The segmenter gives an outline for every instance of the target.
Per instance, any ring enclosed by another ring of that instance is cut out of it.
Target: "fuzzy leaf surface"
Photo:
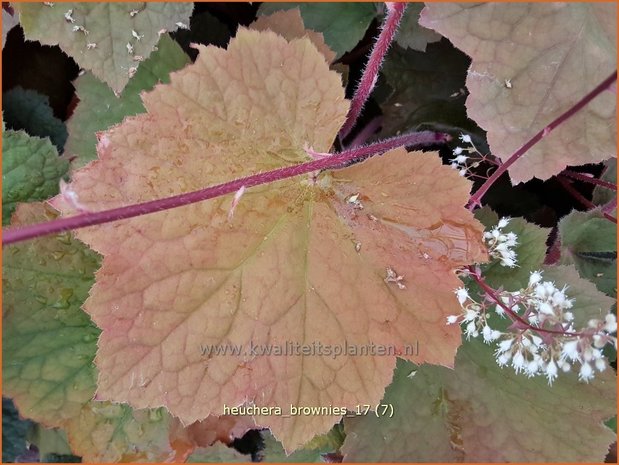
[[[72,164],[73,168],[79,167],[96,158],[96,133],[121,122],[126,117],[141,113],[145,111],[140,97],[140,93],[151,89],[160,82],[168,83],[170,72],[180,69],[189,63],[189,59],[178,44],[166,34],[161,39],[158,45],[158,49],[145,61],[141,65],[135,75],[129,82],[122,92],[120,96],[116,97],[110,88],[90,73],[86,73],[76,79],[74,84],[80,102],[68,123],[69,136],[66,146],[66,153],[71,156],[75,156],[76,160]]]
[[[250,347],[284,347],[286,343],[326,346],[384,344],[400,350],[419,341],[420,352],[414,360],[450,365],[460,341],[459,328],[446,327],[443,320],[458,307],[452,291],[460,284],[453,271],[457,266],[487,258],[480,242],[481,226],[464,207],[471,186],[432,154],[413,153],[400,149],[361,164],[313,178],[288,179],[246,191],[229,221],[232,196],[80,231],[77,236],[105,256],[102,269],[84,308],[102,330],[96,362],[99,369],[98,396],[139,408],[164,405],[186,424],[223,413],[224,405],[234,406],[253,401],[257,406],[348,406],[379,401],[392,375],[395,356],[258,356]],[[148,113],[129,118],[100,137],[98,160],[75,173],[72,185],[84,205],[95,211],[189,191],[250,174],[309,160],[304,145],[327,152],[349,109],[340,80],[307,37],[288,42],[277,34],[240,29],[227,50],[201,46],[197,62],[171,75],[171,81],[142,96]],[[257,425],[269,427],[287,450],[295,449],[339,420],[337,415],[286,417],[274,416],[255,417]],[[214,355],[201,349],[216,344],[242,347],[241,354]],[[403,276],[406,289],[384,280],[389,266]],[[72,209],[58,196],[54,203],[67,214]],[[346,200],[357,192],[364,211]]]
[[[47,138],[31,137],[23,131],[3,130],[2,159],[3,182],[2,187],[2,199],[3,225],[7,224],[18,202],[25,202],[46,199],[56,194],[59,189],[59,182],[68,169],[68,161],[59,157],[56,149]]]
[[[487,131],[488,141],[493,154],[504,160],[550,122],[566,111],[610,75],[616,68],[616,3],[514,3],[458,4],[437,3],[427,4],[420,17],[420,24],[439,32],[473,59],[466,82],[470,94],[467,100],[467,114]],[[616,126],[615,97],[604,93],[552,132],[508,169],[514,185],[536,177],[545,180],[560,172],[568,165],[580,165],[604,160],[616,155],[616,132],[608,129]]]
[[[369,416],[345,419],[346,438],[343,449],[345,462],[371,461],[408,462],[440,461],[495,462],[603,461],[614,434],[602,422],[614,414],[616,407],[616,380],[612,370],[606,370],[589,384],[578,382],[576,374],[561,375],[550,388],[545,378],[538,377],[531,379],[508,368],[501,369],[495,361],[492,348],[477,340],[463,343],[459,350],[454,371],[434,366],[418,366],[401,361],[394,376],[394,382],[387,390],[383,403],[393,403],[394,418]]]
[[[299,8],[306,28],[323,34],[327,45],[340,57],[346,52],[352,50],[363,37],[366,31],[376,14],[376,7],[371,3],[345,3],[341,2],[331,3],[287,3],[263,3],[258,11],[258,15],[268,15],[277,11]]]
[[[592,281],[602,291],[611,296],[616,296],[617,280],[617,273],[616,269],[617,261],[617,226],[605,218],[598,209],[585,212],[573,211],[562,219],[558,225],[561,242],[561,264],[574,264],[582,277]]]
[[[15,5],[16,10],[20,12],[20,21],[28,40],[38,40],[45,45],[57,45],[83,68],[92,72],[95,76],[108,84],[115,92],[120,93],[142,61],[150,56],[159,41],[161,30],[172,31],[178,29],[178,22],[188,24],[193,8],[193,3],[56,3],[51,6],[40,3],[24,3]]]

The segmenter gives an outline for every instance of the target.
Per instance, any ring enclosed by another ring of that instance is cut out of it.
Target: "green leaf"
[[[479,132],[478,128],[467,116],[463,105],[465,97],[464,91],[466,71],[470,62],[467,56],[455,48],[447,40],[428,45],[426,53],[404,48],[396,45],[389,52],[382,70],[387,86],[383,85],[384,96],[378,100],[384,115],[383,132],[389,136],[405,131],[419,129],[438,129],[453,128],[460,132]]]
[[[189,456],[186,462],[189,463],[241,463],[252,462],[251,456],[242,454],[233,448],[229,447],[222,443],[218,442],[212,446],[198,449]]]
[[[421,2],[416,3],[410,2],[407,7],[395,39],[398,44],[404,48],[410,48],[424,53],[428,44],[442,40],[442,36],[431,30],[423,27],[419,24],[419,15],[424,6]]]
[[[126,405],[93,401],[86,404],[78,416],[71,419],[67,426],[72,446],[75,452],[83,456],[84,462],[160,462],[172,458],[176,455],[169,445],[168,429],[170,417],[164,409],[156,409],[134,410]]]
[[[594,204],[602,206],[616,197],[616,192],[601,186],[597,186],[594,188],[592,200]],[[615,184],[617,183],[617,158],[611,158],[604,163],[605,167],[600,179]]]
[[[55,148],[48,139],[29,136],[23,131],[3,130],[2,154],[3,158],[2,168],[3,172],[2,197],[2,217],[3,225],[7,225],[18,201],[19,202],[26,202],[46,199],[58,193],[60,180],[68,170],[68,162],[64,159],[59,157]]]
[[[605,425],[612,430],[612,431],[616,433],[617,431],[617,416],[615,415],[614,417],[610,419],[605,422]]]
[[[262,454],[263,458],[262,461],[272,463],[320,463],[324,462],[322,454],[332,453],[338,451],[344,440],[344,435],[342,427],[338,424],[333,427],[332,430],[325,434],[317,436],[302,448],[289,455],[287,455],[282,445],[269,431],[262,432],[265,445]]]
[[[518,243],[513,249],[516,253],[518,266],[513,268],[503,267],[497,259],[488,264],[481,266],[484,279],[490,286],[496,288],[501,287],[508,291],[513,291],[527,287],[530,273],[541,268],[544,262],[547,248],[546,243],[551,229],[540,227],[521,218],[512,218],[507,226],[502,230],[506,233],[513,232],[518,236]],[[475,216],[488,230],[497,225],[499,219],[498,215],[487,207],[475,211]]]
[[[92,398],[96,383],[95,369],[92,363],[96,350],[99,331],[81,308],[94,281],[94,272],[99,266],[99,256],[66,233],[6,247],[3,263],[3,385],[5,394],[12,397],[23,415],[49,426],[61,426],[63,421],[78,414],[84,404]],[[21,225],[56,218],[55,212],[42,204],[23,204],[18,207],[11,224]]]
[[[367,415],[344,419],[346,437],[342,450],[345,462],[435,462],[454,462],[461,461],[464,455],[461,449],[461,440],[458,436],[459,425],[457,419],[449,409],[449,401],[446,391],[446,381],[454,375],[451,370],[440,366],[426,365],[419,367],[403,360],[398,360],[392,383],[388,388],[381,403],[393,405],[393,417],[377,417],[371,410]]]
[[[81,66],[105,82],[116,92],[121,92],[139,66],[141,61],[148,58],[155,49],[162,31],[173,31],[179,28],[179,23],[187,25],[193,9],[193,3],[164,3],[160,2],[148,3],[102,3],[58,3],[45,5],[41,3],[23,3],[14,5],[20,14],[20,20],[27,39],[36,40],[48,45],[57,45]]]
[[[47,461],[45,460],[49,455],[62,456],[68,456],[72,455],[67,436],[65,431],[57,428],[47,428],[41,425],[37,424],[31,430],[28,435],[28,441],[37,447],[41,461]]]
[[[561,264],[574,264],[578,270],[580,276],[594,282],[600,290],[611,296],[616,297],[616,282],[617,278],[616,269],[616,225],[602,216],[600,209],[585,212],[573,211],[562,219],[558,225],[561,244]]]
[[[21,419],[18,412],[13,403],[10,399],[2,398],[2,463],[15,462],[18,457],[26,453],[28,449],[26,438],[28,431],[32,426],[32,422]]]
[[[160,461],[174,455],[168,437],[169,416],[162,409],[134,411],[129,407],[93,400],[96,386],[97,373],[93,362],[100,331],[81,308],[94,281],[94,272],[99,267],[100,257],[66,232],[55,236],[49,236],[5,248],[3,264],[3,385],[5,394],[12,397],[21,414],[46,426],[64,428],[67,432],[73,452],[88,462],[145,461]],[[22,225],[54,219],[58,213],[44,203],[20,204],[14,214],[12,225]]]
[[[190,61],[179,45],[166,34],[161,39],[157,51],[152,54],[149,59],[142,63],[136,74],[129,82],[120,96],[116,97],[110,88],[90,73],[86,73],[77,78],[74,85],[80,102],[68,123],[69,135],[66,146],[66,153],[77,158],[72,165],[79,167],[96,158],[96,133],[121,122],[125,117],[145,112],[140,96],[141,92],[151,90],[157,83],[169,83],[171,72],[183,68]]]
[[[62,152],[67,138],[67,130],[64,123],[54,116],[52,108],[50,107],[48,97],[40,94],[34,90],[24,89],[20,87],[16,87],[4,93],[2,98],[3,114],[5,123],[8,129],[19,130],[23,130],[31,136],[37,136],[42,138],[49,137],[52,143],[55,145],[59,152]]]
[[[612,370],[605,370],[591,384],[579,383],[575,373],[562,374],[551,387],[544,378],[529,378],[508,368],[501,369],[494,359],[493,348],[477,341],[463,343],[458,353],[454,370],[426,365],[418,367],[408,362],[400,362],[382,403],[393,404],[393,418],[370,415],[345,420],[346,439],[344,445],[345,461],[379,461],[402,462],[441,461],[506,462],[603,461],[610,444],[616,437],[602,422],[616,412],[616,378]]]
[[[352,50],[363,37],[368,27],[376,14],[376,7],[371,3],[263,3],[258,11],[258,15],[267,15],[277,11],[299,8],[306,28],[323,33],[325,41],[330,48],[336,52],[338,58],[348,51]]]

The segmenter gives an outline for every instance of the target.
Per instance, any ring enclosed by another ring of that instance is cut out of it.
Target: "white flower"
[[[509,247],[512,247],[518,244],[517,240],[517,236],[515,233],[511,232],[509,232],[506,236],[506,242]]]
[[[546,365],[545,370],[549,385],[552,385],[552,382],[557,378],[558,374],[558,369],[553,359],[551,359],[549,363]]]
[[[604,330],[608,332],[609,333],[615,333],[617,330],[617,320],[614,314],[610,313],[606,315],[605,319],[605,323]]]
[[[556,286],[555,288],[554,283],[546,281],[547,282],[542,283],[546,291],[546,295],[551,296],[556,290]]]
[[[579,380],[586,382],[594,378],[594,371],[592,367],[587,363],[583,363],[579,372]]]
[[[470,321],[472,322],[469,322],[466,328],[465,332],[467,339],[468,341],[472,335],[472,337],[476,337],[478,336],[478,332],[476,329],[476,325],[474,321]]]
[[[499,338],[501,334],[498,330],[493,330],[487,325],[486,324],[483,328],[482,333],[484,340],[484,342],[489,343]]]
[[[511,347],[513,342],[513,339],[505,339],[498,344],[498,348],[496,352],[501,353],[507,352]]]
[[[455,290],[456,295],[460,305],[463,305],[469,297],[469,296],[468,292],[466,288],[462,287]]]
[[[574,361],[578,360],[580,357],[578,347],[579,341],[580,340],[576,339],[571,341],[565,342],[562,349],[562,356],[571,360]]]
[[[472,142],[470,135],[460,134],[459,138],[462,142],[471,144]]]
[[[605,360],[602,358],[598,358],[595,362],[595,366],[598,371],[602,372],[607,368]]]
[[[463,148],[459,147],[457,147],[453,150],[453,154],[455,155],[459,155],[463,152]]]
[[[505,311],[502,306],[496,304],[495,311],[499,316],[504,317],[505,315]]]
[[[463,155],[458,155],[455,159],[456,163],[463,164],[467,161],[468,157],[469,156]]]
[[[503,366],[505,366],[509,361],[511,357],[511,354],[509,353],[501,353],[497,358],[497,364],[502,367]]]
[[[529,286],[532,286],[538,283],[542,280],[542,273],[539,271],[533,271],[535,272],[531,272],[529,279]]]
[[[523,369],[525,364],[525,360],[523,355],[521,352],[517,352],[514,356],[512,361],[512,365],[514,368],[517,374]]]
[[[546,297],[546,288],[542,285],[544,284],[539,284],[535,287],[534,292],[535,296],[540,299],[545,299]]]
[[[447,323],[448,325],[456,323],[459,317],[458,315],[449,315],[447,318]]]
[[[516,252],[510,248],[514,247],[518,243],[516,234],[512,232],[505,234],[501,233],[501,229],[509,224],[510,218],[505,217],[500,219],[496,227],[484,234],[484,238],[487,244],[489,253],[493,258],[498,259],[503,266],[510,267],[517,266],[517,259]]]
[[[532,377],[536,375],[539,369],[539,365],[538,360],[534,359],[527,364],[525,368],[525,371],[528,377]]]
[[[538,307],[539,312],[540,312],[547,315],[552,315],[554,314],[554,310],[552,306],[546,302],[541,302]]]
[[[498,244],[495,248],[495,250],[500,252],[504,252],[508,251],[509,247],[505,242],[500,242],[502,243],[498,243]]]
[[[467,308],[464,315],[463,322],[470,322],[476,320],[479,315],[479,312],[471,308]]]
[[[562,359],[561,359],[557,361],[557,363],[558,367],[564,372],[569,372],[571,368],[570,364],[566,361]]]

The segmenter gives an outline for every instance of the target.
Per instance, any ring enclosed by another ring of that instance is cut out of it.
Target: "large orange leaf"
[[[102,330],[96,362],[99,369],[98,398],[130,403],[133,407],[165,406],[185,424],[227,412],[224,408],[248,405],[282,407],[282,415],[255,415],[256,424],[269,427],[289,451],[332,427],[342,412],[287,417],[290,405],[354,408],[357,404],[377,404],[391,379],[397,352],[412,348],[406,359],[452,366],[460,338],[459,328],[445,325],[445,316],[459,310],[453,291],[460,283],[453,271],[457,266],[486,259],[481,240],[481,226],[465,208],[471,184],[441,162],[435,154],[409,154],[402,148],[344,170],[285,180],[246,191],[229,220],[232,196],[79,231],[78,236],[105,257],[85,309]],[[256,172],[307,160],[304,145],[327,152],[349,108],[339,79],[307,37],[288,41],[273,33],[240,29],[226,50],[202,46],[196,63],[171,75],[170,85],[161,85],[142,97],[148,113],[133,117],[102,135],[98,149],[99,159],[75,173],[72,185],[82,205],[96,211],[192,190]],[[273,351],[301,349],[297,355],[255,355],[255,347],[269,344]],[[218,344],[241,353],[208,353],[204,349]],[[53,203],[66,214],[73,211],[59,196]],[[342,356],[324,355],[325,350],[345,347]],[[368,346],[383,344],[388,356]],[[321,344],[323,355],[311,354]]]

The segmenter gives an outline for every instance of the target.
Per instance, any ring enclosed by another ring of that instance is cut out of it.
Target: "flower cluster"
[[[566,295],[567,285],[560,289],[552,282],[543,280],[542,272],[536,271],[531,273],[527,287],[514,292],[500,291],[487,292],[482,302],[476,302],[469,294],[467,288],[459,288],[455,292],[461,307],[461,314],[447,316],[447,324],[460,323],[468,340],[481,335],[485,343],[496,343],[495,358],[500,367],[509,365],[518,373],[523,373],[529,377],[544,375],[551,385],[560,372],[569,372],[573,367],[578,369],[578,376],[581,381],[587,382],[594,378],[596,370],[602,373],[607,367],[607,362],[602,352],[603,347],[608,344],[617,346],[617,319],[613,313],[609,313],[602,319],[590,319],[585,327],[577,330],[574,326],[574,316],[571,310],[575,301]],[[513,322],[506,331],[500,331],[491,327],[488,320],[495,314],[504,319],[507,315]]]
[[[453,154],[454,158],[450,159],[450,165],[452,169],[457,170],[460,176],[466,176],[484,179],[488,179],[488,172],[484,173],[475,169],[484,164],[490,166],[500,166],[501,160],[490,154],[482,154],[474,144],[470,135],[460,134],[459,139],[462,143],[453,149]]]
[[[458,171],[461,176],[465,176],[467,174],[467,170],[470,168],[469,164],[472,154],[477,152],[477,151],[473,144],[470,136],[462,134],[458,137],[463,143],[470,144],[472,147],[463,147],[457,146],[453,151],[454,158],[450,160],[451,164],[450,163],[451,168],[458,170]]]
[[[499,260],[502,265],[511,268],[517,266],[517,259],[516,254],[512,247],[515,247],[518,243],[516,234],[512,232],[504,233],[503,229],[509,224],[510,218],[501,218],[496,226],[489,231],[484,232],[483,238],[486,243],[490,256]]]

